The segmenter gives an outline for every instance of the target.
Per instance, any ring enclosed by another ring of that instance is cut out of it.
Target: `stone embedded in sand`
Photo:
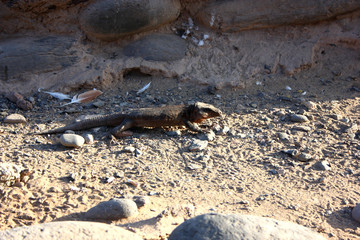
[[[307,153],[302,153],[304,152],[300,153],[297,157],[298,160],[302,162],[307,162],[312,160],[313,159],[312,155],[311,155]]]
[[[112,225],[101,223],[92,222],[72,221],[60,221],[58,222],[53,222],[35,225],[31,226],[21,227],[0,231],[0,239],[15,240],[27,238],[27,239],[48,240],[64,240],[75,239],[79,240],[98,239],[105,240],[122,239],[141,240],[142,238],[134,233],[124,229],[125,228],[117,227]]]
[[[140,57],[146,60],[157,61],[172,61],[182,59],[185,55],[187,48],[187,44],[185,40],[175,35],[171,34],[152,34],[145,37],[128,45],[124,49],[124,55],[131,57]]]
[[[360,222],[360,203],[359,203],[353,208],[352,212],[352,216],[356,221]]]
[[[85,213],[84,217],[88,219],[111,220],[117,220],[122,218],[126,218],[137,215],[138,211],[137,206],[135,202],[129,199],[117,199],[115,198],[108,201],[102,202],[100,203],[96,206],[90,209]]]
[[[74,51],[70,51],[74,39],[67,37],[60,37],[48,36],[50,37],[36,38],[21,38],[4,40],[0,41],[0,80],[5,81],[19,77],[26,73],[33,73],[31,74],[41,73],[63,69],[74,64],[78,59]]]
[[[308,122],[309,120],[306,116],[298,114],[293,114],[290,116],[290,120],[293,122]]]
[[[85,139],[81,136],[76,134],[66,133],[62,135],[59,140],[62,145],[68,147],[80,147],[85,143]]]
[[[87,6],[80,16],[80,24],[83,31],[90,36],[107,41],[115,40],[128,35],[156,28],[164,24],[172,21],[176,19],[180,13],[180,2],[177,0],[106,0],[96,2]]]
[[[286,133],[282,132],[278,132],[277,134],[279,139],[282,141],[290,141],[290,136]]]
[[[197,151],[201,151],[205,149],[208,145],[208,141],[206,140],[202,140],[196,139],[194,140],[193,141],[191,145],[190,144],[189,150],[193,152]]]
[[[198,20],[209,27],[219,29],[223,31],[230,32],[253,29],[257,29],[273,27],[284,25],[299,24],[305,24],[312,23],[332,18],[336,16],[354,11],[360,8],[360,1],[338,0],[331,0],[327,1],[319,0],[304,0],[300,1],[286,0],[275,0],[271,1],[261,0],[251,0],[239,1],[235,0],[221,1],[212,0],[207,4],[205,8],[201,9],[197,15]]]
[[[4,123],[8,123],[12,124],[19,123],[26,123],[27,121],[25,117],[23,115],[19,114],[12,114],[8,115],[4,120]]]
[[[331,170],[331,167],[328,161],[319,161],[317,162],[313,165],[314,170],[315,169],[321,171],[327,171]]]
[[[231,214],[227,215],[226,214],[204,214],[188,220],[181,224],[171,233],[169,240],[199,240],[206,239],[217,240],[222,239],[227,240],[250,239],[258,240],[263,239],[294,240],[306,240],[310,239],[315,240],[326,240],[322,236],[314,232],[309,229],[291,222],[279,221],[274,219],[247,215],[239,215]]]

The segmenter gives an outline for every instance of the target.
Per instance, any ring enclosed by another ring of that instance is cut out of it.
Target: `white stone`
[[[85,143],[85,139],[81,136],[76,134],[63,134],[60,138],[60,142],[63,146],[70,147],[80,147]]]

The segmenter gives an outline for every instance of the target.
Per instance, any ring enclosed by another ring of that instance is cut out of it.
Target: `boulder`
[[[242,239],[265,240],[275,239],[280,240],[306,240],[310,239],[315,240],[326,240],[322,236],[302,226],[289,222],[279,221],[274,219],[247,215],[239,215],[231,214],[227,215],[223,214],[212,213],[202,215],[189,219],[177,227],[170,235],[169,240],[237,240]]]
[[[98,1],[86,7],[81,14],[80,19],[80,24],[82,29],[88,36],[97,38],[106,41],[112,41],[128,35],[156,28],[164,24],[174,20],[179,16],[181,4],[178,0],[106,0],[102,1]]]
[[[145,37],[128,45],[124,49],[124,55],[131,57],[141,57],[146,60],[159,61],[170,61],[182,59],[185,55],[187,49],[187,45],[185,40],[175,35],[169,34],[152,34]]]
[[[31,1],[25,0],[3,0],[3,2],[5,2],[7,7],[12,9],[13,10],[21,12],[32,12],[38,14],[45,13],[53,11],[57,9],[65,9],[70,7],[68,6],[71,6],[76,5],[80,3],[90,1],[88,0],[61,0],[63,1],[55,0],[35,0]]]
[[[231,32],[252,29],[256,29],[274,27],[283,25],[300,24],[307,24],[329,19],[339,15],[348,13],[360,9],[360,1],[354,0],[305,0],[301,1],[283,0],[274,0],[270,1],[260,0],[249,0],[239,1],[235,0],[221,1],[211,0],[204,9],[201,9],[197,15],[197,19],[208,27],[219,29],[226,32]]]
[[[62,37],[48,36],[50,37],[36,38],[25,38],[9,39],[0,41],[0,80],[5,81],[11,79],[20,77],[26,73],[43,73],[63,69],[74,64],[78,59],[74,51],[70,51],[71,46],[75,40],[68,37]]]
[[[142,238],[136,234],[119,227],[102,223],[89,222],[73,221],[64,221],[60,222],[54,222],[30,226],[22,227],[6,230],[0,232],[0,239],[14,240],[21,239],[53,240],[82,240],[99,239],[103,240],[122,239],[126,239],[141,240]]]
[[[109,220],[118,220],[122,218],[126,218],[134,216],[138,214],[138,211],[137,206],[135,202],[129,199],[119,199],[115,198],[108,201],[102,202],[87,211],[84,215],[86,219]]]

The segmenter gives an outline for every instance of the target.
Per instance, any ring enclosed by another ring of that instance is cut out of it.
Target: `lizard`
[[[197,125],[197,124],[207,119],[217,117],[222,115],[222,111],[210,104],[201,102],[197,102],[188,105],[171,105],[153,108],[141,108],[131,111],[128,113],[115,113],[104,115],[94,116],[87,119],[70,124],[65,126],[42,132],[34,133],[37,135],[44,135],[49,134],[62,133],[68,130],[83,130],[103,126],[114,127],[111,131],[111,133],[114,137],[119,138],[125,136],[123,132],[133,127],[154,127],[177,126],[185,126],[189,129],[195,132],[206,132]]]

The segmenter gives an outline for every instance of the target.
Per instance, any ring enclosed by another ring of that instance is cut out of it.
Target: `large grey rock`
[[[91,222],[71,221],[65,221],[61,222],[54,222],[36,225],[32,226],[22,227],[6,230],[0,232],[0,239],[14,240],[23,239],[50,240],[93,240],[98,239],[105,240],[122,239],[126,239],[141,240],[142,238],[134,233],[133,233],[122,228],[102,223]]]
[[[137,215],[138,211],[137,206],[135,202],[129,199],[117,199],[115,198],[108,201],[102,202],[87,211],[84,216],[86,219],[117,220],[122,218],[126,218]]]
[[[306,240],[310,239],[315,240],[326,240],[322,236],[302,226],[289,222],[280,221],[269,218],[265,218],[256,216],[240,215],[230,214],[232,215],[216,214],[204,214],[188,220],[177,227],[170,235],[169,240],[238,240],[242,239],[261,240],[268,240],[272,239],[283,240]]]
[[[178,60],[184,57],[186,52],[187,46],[186,41],[179,37],[175,35],[167,34],[153,34],[145,37],[128,45],[124,49],[124,55],[132,57],[141,57],[146,60],[161,61],[167,61]]]
[[[53,11],[56,9],[64,9],[69,8],[69,6],[77,5],[78,4],[82,2],[86,2],[90,0],[61,0],[63,1],[55,0],[34,0],[30,1],[26,0],[6,0],[2,2],[5,2],[7,7],[17,11],[24,12],[31,12],[39,14],[40,13],[44,13],[48,12]],[[0,14],[1,12],[1,7],[0,9]]]
[[[64,37],[46,37],[42,38],[25,38],[11,39],[0,41],[0,80],[5,81],[10,79],[19,77],[25,73],[40,73],[59,70],[72,65],[77,61],[77,57],[74,52],[70,50],[71,47],[74,41],[72,38]]]
[[[304,24],[311,23],[332,18],[338,15],[354,11],[360,8],[360,1],[356,0],[304,0],[300,1],[286,0],[274,0],[270,1],[262,0],[242,0],[244,1],[231,0],[223,1],[211,0],[208,5],[197,14],[197,19],[207,26],[230,32],[244,30],[265,28],[291,24]]]
[[[180,12],[180,2],[177,0],[106,0],[96,2],[88,6],[82,13],[80,19],[81,29],[90,36],[107,41],[115,40],[124,36],[152,29],[176,19]]]

